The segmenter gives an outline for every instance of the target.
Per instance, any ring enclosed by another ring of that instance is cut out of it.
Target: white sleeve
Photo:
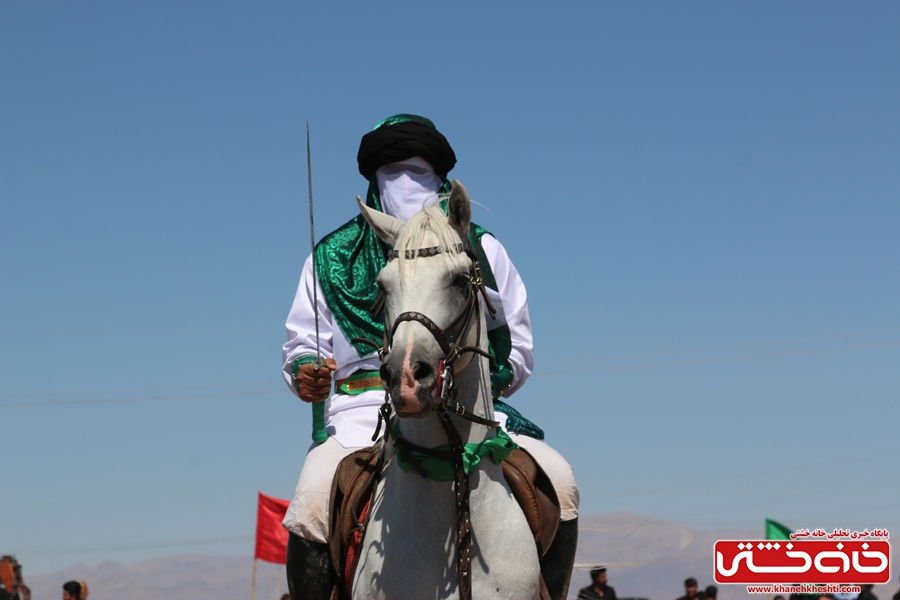
[[[283,347],[283,378],[295,396],[297,393],[292,380],[292,362],[296,357],[306,354],[316,355],[316,331],[313,295],[313,264],[311,254],[304,264],[296,294],[286,323],[288,341]],[[325,301],[321,287],[317,284],[319,322],[319,350],[323,358],[333,358],[333,316]]]
[[[502,306],[498,307],[498,318],[504,318],[509,328],[511,337],[511,350],[509,359],[513,366],[514,376],[512,384],[502,395],[507,398],[521,387],[533,371],[533,336],[527,302],[527,293],[523,282],[505,249],[498,240],[489,234],[482,236],[482,245],[496,281]],[[488,328],[491,329],[491,318],[487,316]]]

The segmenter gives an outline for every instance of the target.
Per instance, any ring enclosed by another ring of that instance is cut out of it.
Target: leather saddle
[[[329,518],[329,548],[333,565],[337,573],[337,581],[331,600],[349,598],[353,577],[357,564],[365,527],[368,522],[368,507],[385,461],[384,443],[381,439],[375,446],[356,451],[344,458],[339,464],[332,483]],[[559,524],[560,510],[559,501],[549,478],[531,455],[522,448],[512,451],[501,467],[508,486],[522,510],[531,530],[539,557],[543,557],[553,541]]]

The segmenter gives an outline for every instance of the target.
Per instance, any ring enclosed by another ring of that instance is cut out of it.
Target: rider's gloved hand
[[[299,367],[296,377],[296,382],[298,393],[301,399],[307,402],[321,402],[327,399],[331,394],[332,373],[336,368],[336,364],[334,359],[328,358],[325,362],[325,366],[321,367],[316,371],[314,363],[305,364]]]

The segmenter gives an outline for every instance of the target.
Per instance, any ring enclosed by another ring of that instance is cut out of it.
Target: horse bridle
[[[433,406],[436,411],[442,409],[479,424],[498,427],[499,423],[473,415],[455,401],[455,365],[462,355],[469,353],[478,354],[492,360],[493,355],[475,346],[460,346],[473,322],[476,326],[476,340],[481,338],[481,321],[475,317],[479,308],[478,297],[483,297],[488,311],[492,319],[496,317],[496,310],[488,296],[476,253],[469,245],[457,244],[449,247],[438,246],[404,251],[405,258],[409,260],[419,257],[430,257],[445,252],[465,253],[472,262],[472,273],[468,280],[471,292],[467,294],[464,306],[446,327],[442,328],[424,313],[409,311],[399,314],[391,327],[385,326],[382,346],[366,338],[353,338],[353,342],[369,344],[376,349],[380,361],[385,362],[393,343],[393,339],[400,324],[406,322],[419,323],[430,333],[444,353],[438,367],[438,384],[434,395],[442,402]],[[372,311],[381,312],[384,302],[384,297],[381,292]],[[387,255],[388,262],[400,257],[401,250],[390,250]],[[378,438],[384,415],[380,413],[378,427],[372,441]],[[386,390],[385,403],[389,402],[389,395]]]
[[[499,422],[483,418],[468,411],[456,401],[455,366],[461,356],[470,353],[492,358],[491,354],[475,346],[460,346],[473,322],[477,327],[475,340],[481,340],[481,320],[477,315],[479,308],[479,296],[483,297],[491,318],[495,318],[496,310],[488,296],[476,253],[468,244],[456,244],[449,247],[438,246],[403,251],[403,257],[409,260],[419,257],[430,257],[445,252],[465,253],[472,260],[472,270],[469,280],[469,289],[464,306],[457,315],[444,329],[423,313],[412,311],[401,313],[390,328],[386,324],[382,346],[366,338],[355,338],[351,341],[370,344],[376,348],[380,360],[384,362],[390,351],[397,328],[404,322],[420,323],[432,335],[445,355],[439,363],[438,378],[435,393],[440,402],[432,405],[447,438],[451,450],[443,451],[412,444],[397,434],[395,441],[397,450],[419,475],[427,479],[427,472],[413,453],[450,460],[453,466],[457,521],[457,556],[460,596],[461,600],[471,600],[471,573],[472,543],[469,500],[470,490],[468,478],[463,465],[464,444],[458,430],[451,420],[451,413],[471,422],[490,427],[499,427]],[[391,427],[392,410],[389,391],[385,388],[385,400],[379,411],[377,428],[372,438],[373,443],[378,439],[383,422],[385,426],[383,447],[387,442]],[[372,312],[379,313],[384,303],[384,295],[380,293]],[[401,250],[390,250],[387,256],[388,262],[401,256]],[[357,507],[352,507],[358,530],[364,530],[364,525],[359,521]],[[376,471],[379,475],[383,465],[383,451]],[[374,485],[377,476],[372,478],[369,485]]]

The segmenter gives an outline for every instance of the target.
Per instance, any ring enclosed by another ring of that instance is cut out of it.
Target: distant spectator
[[[873,584],[865,584],[861,586],[862,590],[858,597],[858,600],[877,600],[877,596],[872,592]]]
[[[714,585],[709,585],[705,591],[705,596],[706,600],[715,600],[717,596],[717,587]]]
[[[808,594],[795,592],[789,595],[789,600],[817,600],[819,594],[812,593]],[[792,584],[796,587],[800,587],[800,584]]]
[[[281,596],[281,600],[290,600],[290,595],[288,594],[284,594]]]
[[[25,582],[14,583],[12,589],[8,591],[2,581],[0,581],[0,600],[31,600],[31,593],[29,587],[23,583]]]
[[[779,595],[777,595],[772,599],[775,600],[785,600],[783,596]]]
[[[592,585],[581,589],[578,596],[578,600],[616,600],[616,594],[614,588],[607,585],[607,575],[605,567],[599,566],[592,569],[590,573]]]
[[[855,593],[845,592],[847,593],[836,593],[832,596],[837,600],[858,600],[859,594]]]
[[[685,595],[676,600],[705,600],[705,594],[702,593],[698,594],[698,587],[697,580],[692,577],[689,578],[684,581]]]
[[[83,600],[81,595],[82,593],[82,587],[80,582],[72,580],[74,581],[69,581],[63,584],[62,600]]]

